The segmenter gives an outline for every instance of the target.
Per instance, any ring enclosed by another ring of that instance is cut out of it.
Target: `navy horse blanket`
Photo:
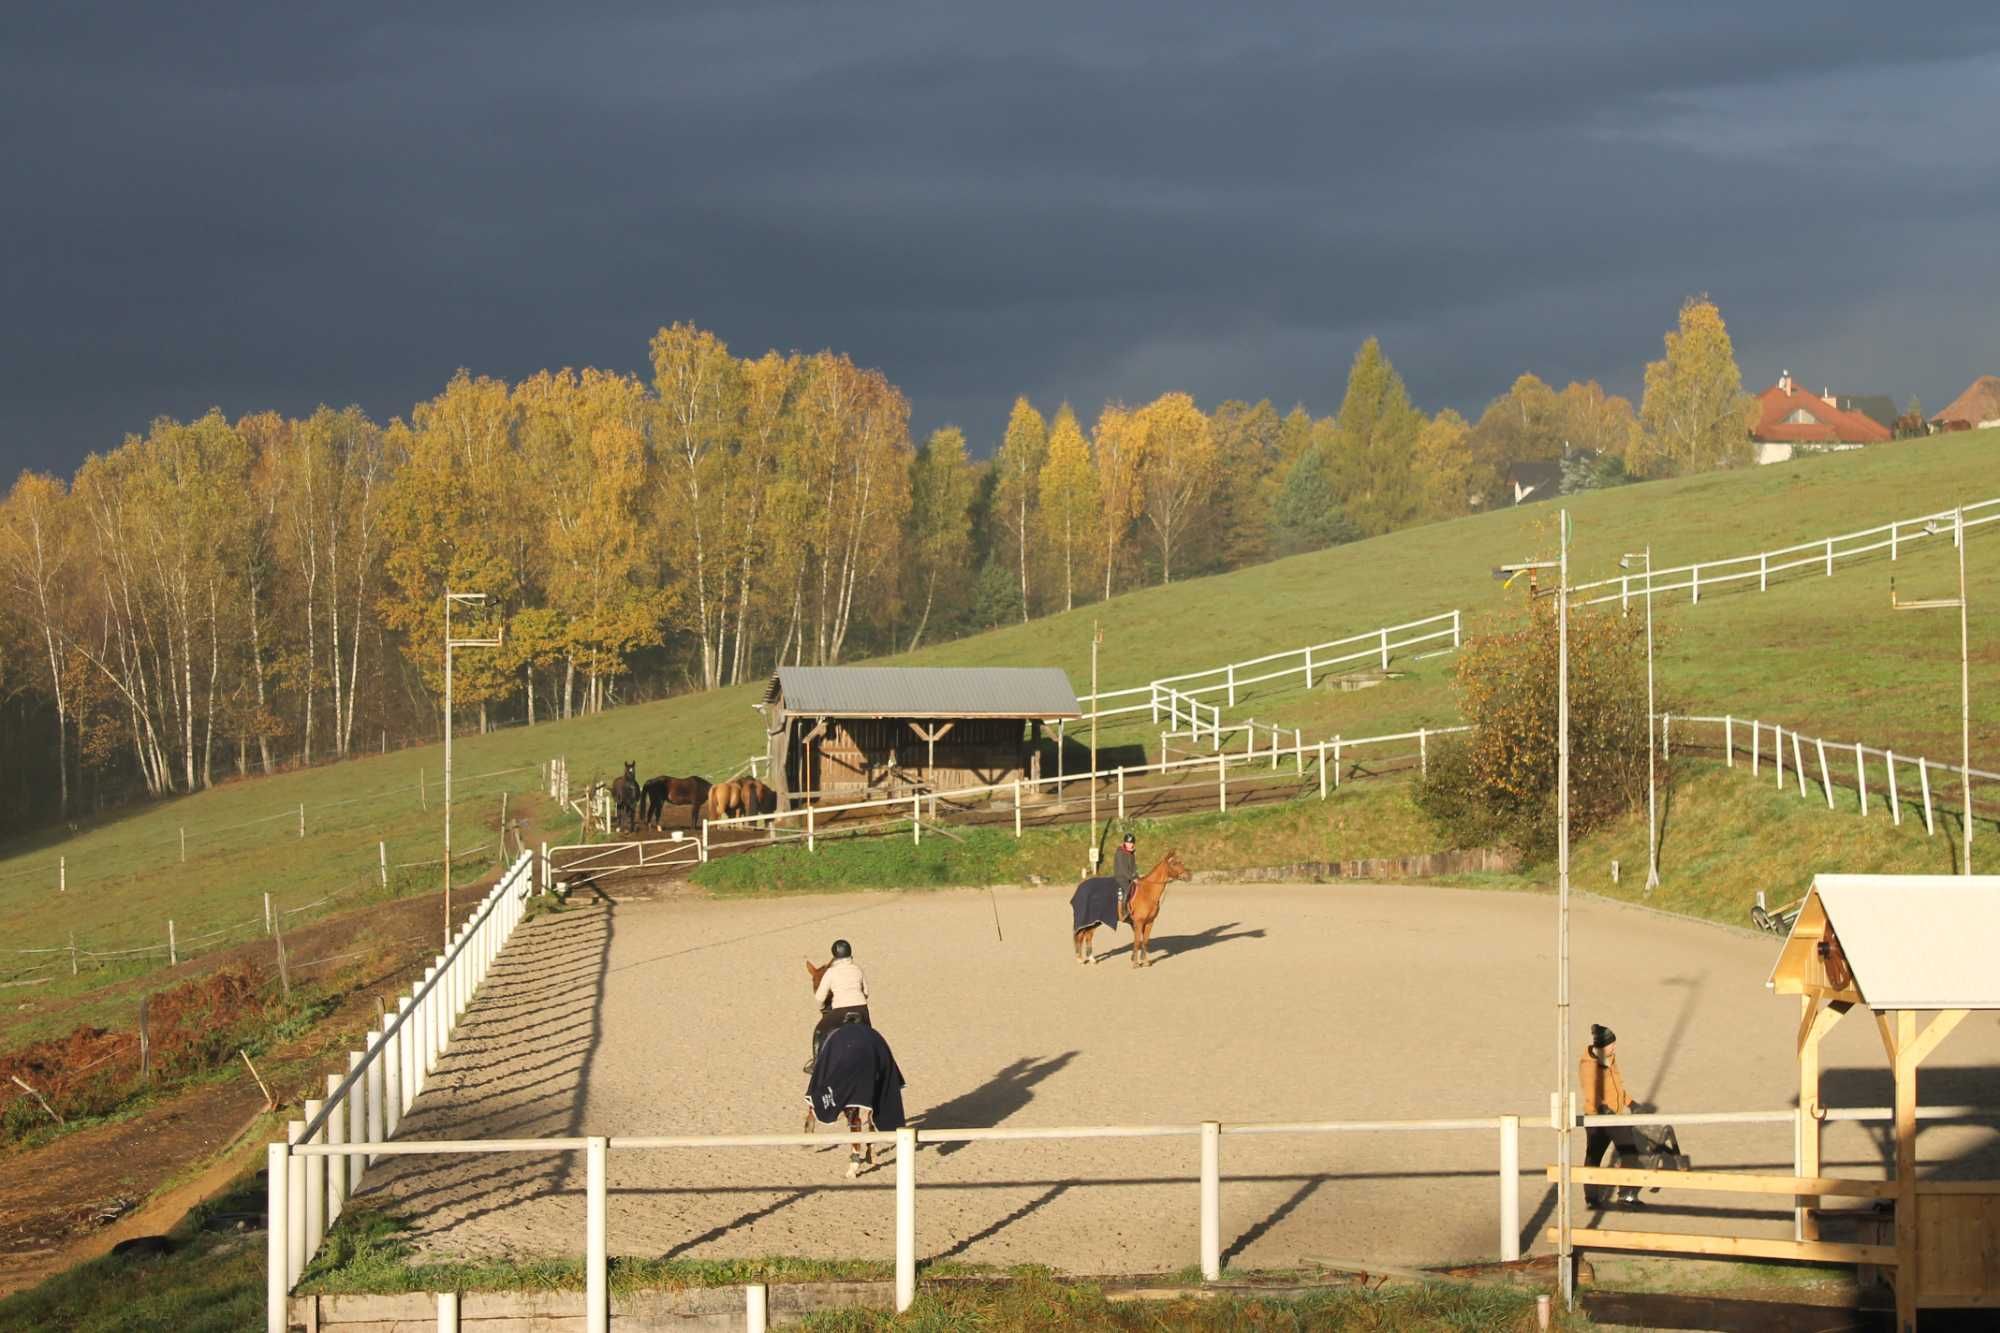
[[[906,1124],[901,1092],[905,1082],[886,1040],[867,1023],[856,1021],[844,1023],[829,1033],[819,1047],[806,1096],[814,1118],[823,1125],[839,1121],[844,1109],[851,1106],[871,1110],[876,1128],[890,1131]]]
[[[1115,930],[1119,928],[1117,881],[1111,877],[1092,877],[1081,881],[1072,898],[1073,933],[1101,925]]]

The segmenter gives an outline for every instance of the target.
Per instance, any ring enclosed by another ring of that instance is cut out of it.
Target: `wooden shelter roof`
[[[1779,994],[1810,994],[1862,1003],[1874,1010],[2000,1010],[2000,876],[1828,874],[1816,876],[1766,984]],[[1831,937],[1837,943],[1828,951],[1820,947]]]
[[[767,708],[781,701],[788,713],[827,717],[954,719],[977,718],[1028,718],[1048,720],[1078,718],[1082,712],[1066,674],[1059,668],[797,667],[781,667],[773,676],[759,706]]]

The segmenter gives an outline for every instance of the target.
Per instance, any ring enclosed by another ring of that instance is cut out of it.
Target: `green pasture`
[[[67,948],[102,951],[164,944],[169,917],[183,942],[226,928],[255,929],[267,891],[282,909],[343,895],[315,912],[378,895],[378,839],[396,864],[439,855],[441,747],[431,745],[263,778],[118,812],[71,835],[19,839],[0,849],[0,949]],[[1543,504],[1440,523],[1225,575],[1134,591],[1107,602],[884,661],[928,665],[1059,665],[1086,691],[1093,620],[1103,625],[1102,687],[1112,689],[1461,608],[1469,628],[1518,614],[1524,592],[1492,581],[1490,566],[1553,552],[1555,507]],[[1678,709],[1758,718],[1948,761],[1957,751],[1957,625],[1949,613],[1891,613],[1889,574],[1910,594],[1946,595],[1956,574],[1949,542],[1935,540],[1890,565],[1885,555],[1839,566],[1834,577],[1794,573],[1762,594],[1744,588],[1659,605],[1661,696]],[[1759,551],[2000,495],[2000,431],[1985,431],[1770,467],[1590,493],[1572,499],[1574,579],[1612,576],[1620,553],[1649,544],[1660,567]],[[535,837],[568,837],[576,826],[537,793],[543,761],[565,754],[575,783],[613,775],[628,757],[645,773],[728,773],[759,745],[758,683],[457,741],[459,848],[494,840],[503,790]],[[1397,663],[1398,678],[1355,693],[1280,681],[1243,693],[1227,716],[1300,727],[1308,738],[1351,737],[1455,722],[1449,656]],[[1999,722],[2000,526],[1977,529],[1969,545],[1975,663],[1975,746],[1991,763]],[[0,952],[0,981],[31,980],[8,995],[10,1016],[25,1019],[107,974],[29,971],[54,957]],[[1103,744],[1155,755],[1159,730],[1146,716],[1102,731]],[[436,866],[394,872],[389,893],[435,886]],[[491,850],[459,864],[459,882],[472,883],[496,866]],[[165,961],[144,958],[110,971],[113,977]],[[67,890],[58,892],[58,856],[66,862]]]

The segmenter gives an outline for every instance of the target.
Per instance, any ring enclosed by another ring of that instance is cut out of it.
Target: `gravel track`
[[[1554,902],[1545,895],[1345,884],[1173,887],[1147,971],[1128,968],[1121,935],[1108,962],[1084,969],[1070,959],[1067,887],[717,900],[688,896],[575,908],[525,925],[461,1026],[454,1047],[402,1128],[402,1138],[796,1132],[812,1011],[800,958],[822,959],[836,934],[851,939],[874,992],[873,1014],[907,1075],[906,1106],[919,1126],[1033,1126],[1523,1115],[1521,1219],[1536,1237],[1548,1217],[1546,1105],[1552,1077]],[[1671,1110],[1780,1109],[1796,1098],[1791,1052],[1798,1006],[1763,989],[1777,941],[1582,897],[1573,912],[1575,1054],[1591,1020],[1615,1026],[1632,1094]],[[921,1256],[1103,1273],[1175,1270],[1197,1259],[1197,1143],[1192,1139],[925,1146],[918,1155],[918,1242]],[[1275,1267],[1317,1255],[1411,1264],[1497,1255],[1496,1133],[1244,1136],[1224,1139],[1223,1244],[1230,1264]],[[844,1180],[845,1153],[803,1149],[613,1152],[610,1164],[610,1247],[624,1255],[888,1257],[893,1253],[893,1169]],[[583,1238],[581,1154],[390,1158],[370,1172],[369,1198],[411,1219],[418,1250],[437,1257],[580,1255]],[[2000,1102],[2000,1019],[1975,1014],[1925,1067],[1925,1103]],[[1790,1235],[1785,1200],[1660,1194],[1641,1223],[1614,1217],[1612,1225]],[[1886,1105],[1888,1079],[1872,1023],[1862,1014],[1827,1039],[1827,1100],[1834,1105]],[[1791,1169],[1790,1130],[1776,1126],[1684,1128],[1682,1142],[1698,1166]],[[1996,1171],[1992,1127],[1937,1126],[1919,1139],[1924,1160],[1957,1175]],[[1883,1175],[1881,1130],[1837,1124],[1825,1136],[1828,1172]]]

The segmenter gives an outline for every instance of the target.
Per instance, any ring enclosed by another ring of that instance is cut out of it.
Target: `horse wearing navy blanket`
[[[1131,952],[1133,966],[1150,966],[1150,937],[1162,903],[1166,886],[1171,880],[1188,878],[1189,872],[1175,851],[1170,851],[1152,870],[1135,881],[1121,916],[1132,925],[1135,936]],[[1116,930],[1122,919],[1118,911],[1116,881],[1108,876],[1082,880],[1072,898],[1074,945],[1078,962],[1086,964],[1095,961],[1091,938],[1100,925]]]
[[[848,1020],[831,1031],[820,1045],[806,1095],[809,1111],[807,1130],[815,1122],[834,1125],[844,1114],[851,1134],[901,1128],[905,1121],[901,1092],[905,1082],[885,1039],[857,1015],[850,1015]],[[848,1176],[852,1179],[873,1163],[873,1144],[851,1147]]]

